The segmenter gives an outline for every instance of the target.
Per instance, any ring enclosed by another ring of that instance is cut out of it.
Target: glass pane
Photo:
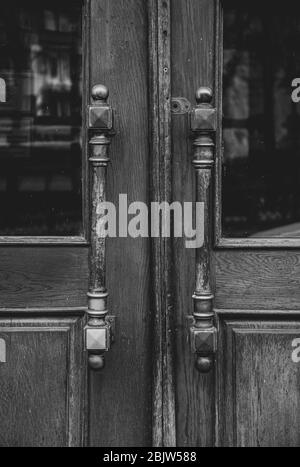
[[[292,101],[293,80],[300,77],[300,2],[288,0],[284,2],[270,2],[259,0],[228,0],[223,1],[224,15],[223,122],[223,139],[224,143],[223,166],[223,205],[222,210],[223,236],[230,237],[300,237],[300,104]]]
[[[66,236],[82,234],[82,193],[81,182],[82,160],[81,137],[82,113],[82,1],[32,0],[1,0],[0,5],[0,182],[0,236]]]

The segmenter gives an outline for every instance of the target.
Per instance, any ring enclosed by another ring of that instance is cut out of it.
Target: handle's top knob
[[[213,92],[211,88],[207,87],[200,87],[196,92],[196,100],[197,104],[210,104],[212,101],[213,96]]]
[[[102,85],[94,85],[92,89],[92,97],[94,101],[102,101],[106,102],[109,96],[109,90],[106,86]]]

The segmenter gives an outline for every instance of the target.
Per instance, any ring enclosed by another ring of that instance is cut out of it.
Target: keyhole
[[[6,343],[4,339],[0,339],[0,363],[6,363]]]
[[[5,103],[6,101],[6,83],[4,79],[2,78],[0,78],[0,102]]]

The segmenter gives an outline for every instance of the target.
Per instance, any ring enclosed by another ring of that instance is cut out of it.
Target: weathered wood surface
[[[192,296],[194,291],[195,263],[195,251],[186,249],[184,240],[174,239],[174,287],[177,328],[176,344],[177,348],[176,371],[176,379],[177,445],[182,446],[209,446],[214,444],[214,374],[200,375],[194,368],[194,357],[191,353],[188,341],[188,325],[186,317],[193,312]],[[182,96],[195,103],[195,91],[201,86],[209,86],[214,89],[214,41],[215,13],[214,2],[207,0],[177,0],[172,3],[171,13],[172,19],[172,97]],[[173,199],[182,203],[194,200],[194,175],[191,162],[192,158],[191,146],[188,142],[189,131],[187,118],[183,116],[174,116],[173,121],[172,183]]]
[[[300,363],[295,363],[292,358],[294,338],[300,338],[300,321],[263,321],[253,318],[253,321],[229,320],[221,324],[220,360],[219,369],[220,393],[220,437],[219,444],[224,446],[253,447],[284,447],[300,445],[300,393],[299,389]]]
[[[86,307],[86,293],[88,285],[88,252],[87,247],[20,247],[0,247],[0,308],[65,307]]]
[[[85,414],[84,399],[85,366],[84,362],[82,318],[66,318],[62,316],[58,318],[14,319],[5,318],[0,319],[0,338],[4,340],[6,345],[6,363],[0,363],[0,446],[7,447],[33,446],[38,447],[53,447],[80,446],[83,442],[83,419]]]
[[[40,238],[30,237],[0,237],[0,339],[5,342],[6,360],[0,364],[0,446],[80,446],[84,444],[86,413],[86,369],[83,339],[84,312],[87,304],[86,293],[88,286],[88,250],[87,239],[83,237]],[[83,143],[83,177],[85,183],[87,179],[85,143]],[[86,205],[88,185],[84,183],[83,196],[83,204]],[[84,209],[84,232],[86,231],[87,213]],[[83,70],[83,82],[86,83],[85,70]],[[87,57],[84,45],[83,54]],[[83,130],[83,142],[85,137]]]
[[[148,239],[117,238],[107,240],[107,287],[110,293],[109,302],[110,313],[116,316],[116,342],[106,358],[106,367],[103,373],[98,375],[91,375],[90,408],[90,445],[95,446],[151,446],[151,369],[152,359],[150,283],[150,244]],[[111,165],[108,171],[108,182],[107,199],[118,205],[119,193],[128,194],[128,201],[149,201],[149,142],[148,119],[149,106],[148,95],[148,21],[147,3],[143,0],[92,0],[91,5],[91,85],[102,83],[110,88],[110,102],[117,113],[116,126],[116,134],[111,147]]]
[[[216,299],[215,306],[220,309],[224,308],[243,309],[271,309],[275,310],[288,309],[299,309],[300,297],[300,255],[297,251],[283,250],[278,251],[232,250],[227,251],[218,251],[216,254]]]
[[[153,358],[153,446],[176,446],[175,407],[174,370],[174,309],[173,304],[171,243],[170,239],[158,238],[152,238],[152,284],[154,301],[153,302],[153,331],[154,335]],[[151,200],[156,202],[171,201],[171,111],[170,107],[171,97],[170,64],[170,32],[171,27],[170,16],[170,0],[152,0],[148,2],[149,26],[149,63],[150,91],[151,147],[150,169],[151,173]]]

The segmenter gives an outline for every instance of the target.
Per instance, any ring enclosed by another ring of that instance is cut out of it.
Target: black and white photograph
[[[300,447],[300,1],[231,0],[0,0],[0,448],[94,448],[96,464],[199,464],[206,448],[275,448]]]

